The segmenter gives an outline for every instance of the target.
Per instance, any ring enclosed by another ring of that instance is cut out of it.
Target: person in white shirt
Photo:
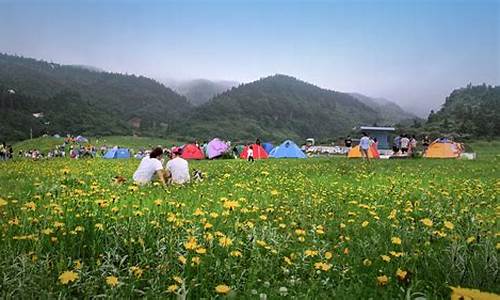
[[[170,178],[172,183],[178,184],[182,184],[190,182],[189,166],[187,161],[180,157],[182,153],[182,148],[178,148],[173,150],[172,155],[172,159],[167,162],[166,168],[169,173]]]
[[[404,154],[408,152],[409,144],[410,144],[410,140],[407,135],[404,135],[400,142],[401,142],[401,150],[402,154]]]
[[[254,162],[253,151],[253,147],[254,146],[250,145],[247,150],[247,161],[249,161]]]
[[[362,157],[366,158],[369,162],[369,157],[368,153],[371,142],[369,137],[367,133],[363,132],[363,136],[360,140],[360,142],[359,144]]]
[[[141,185],[151,182],[154,176],[157,175],[159,181],[164,185],[166,185],[166,173],[163,167],[161,160],[163,154],[163,150],[159,147],[154,149],[149,155],[144,157],[141,161],[137,169],[133,175],[133,180],[137,183]]]

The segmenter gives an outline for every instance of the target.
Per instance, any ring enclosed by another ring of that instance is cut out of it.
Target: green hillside
[[[0,54],[0,108],[2,120],[1,136],[8,140],[24,139],[29,137],[29,127],[36,132],[85,134],[92,135],[129,134],[133,132],[143,135],[168,136],[171,125],[192,107],[186,99],[156,81],[140,76],[101,72],[82,67],[67,66],[15,56]],[[32,113],[44,112],[45,120],[33,120]]]
[[[476,86],[469,85],[468,87],[455,90],[447,98],[441,109],[437,113],[432,112],[429,116],[425,129],[431,132],[436,132],[445,135],[455,135],[463,137],[496,137],[500,136],[500,86],[488,86],[484,85]]]
[[[376,122],[378,117],[377,112],[348,94],[322,89],[313,85],[285,75],[275,75],[231,89],[206,103],[196,108],[185,121],[180,123],[176,131],[188,136],[205,138],[213,136],[236,139],[253,139],[258,136],[265,139],[280,140],[287,138],[292,138],[296,139],[308,137],[324,138],[349,132],[353,127],[362,124],[372,124]]]

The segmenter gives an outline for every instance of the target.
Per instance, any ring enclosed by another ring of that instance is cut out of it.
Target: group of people
[[[170,158],[166,163],[164,168],[164,154],[168,154],[160,147],[156,147],[147,155],[143,157],[137,169],[133,175],[133,179],[137,184],[142,185],[149,183],[156,177],[164,186],[171,184],[179,184],[181,185],[190,182],[189,166],[187,161],[181,157],[182,153],[182,149],[180,148],[173,149],[171,152]]]
[[[415,153],[417,145],[417,141],[415,135],[410,136],[406,134],[402,134],[395,137],[394,136],[392,148],[394,155],[412,155]]]
[[[4,142],[3,141],[1,145],[0,143],[0,160],[7,160],[13,158],[13,150],[12,145],[8,145]]]

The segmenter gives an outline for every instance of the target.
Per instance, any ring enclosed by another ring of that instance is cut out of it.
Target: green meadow
[[[189,163],[191,168],[200,170],[206,175],[204,180],[181,187],[175,186],[164,188],[157,184],[141,187],[134,186],[130,178],[138,165],[139,160],[59,159],[35,161],[20,159],[0,163],[0,299],[113,297],[118,298],[237,298],[268,299],[285,298],[308,299],[433,299],[450,297],[450,287],[460,286],[500,294],[499,263],[499,237],[500,159],[499,142],[473,144],[478,160],[431,160],[427,159],[362,161],[339,157],[298,160],[266,160],[249,163],[239,160],[199,161]],[[122,175],[128,181],[119,184],[112,179]]]

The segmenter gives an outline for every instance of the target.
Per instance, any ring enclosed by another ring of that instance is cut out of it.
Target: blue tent
[[[271,143],[267,142],[268,143],[263,143],[262,146],[268,155],[269,154],[270,154],[271,151],[274,147]]]
[[[269,152],[269,156],[272,157],[273,157],[274,153],[276,152],[279,147],[277,147],[279,146],[275,147]]]
[[[103,158],[109,159],[124,158],[130,158],[130,153],[128,149],[122,148],[118,148],[120,149],[111,149],[107,151]]]
[[[306,156],[301,150],[294,142],[290,140],[285,140],[282,144],[271,151],[270,157],[277,158],[306,158]]]

